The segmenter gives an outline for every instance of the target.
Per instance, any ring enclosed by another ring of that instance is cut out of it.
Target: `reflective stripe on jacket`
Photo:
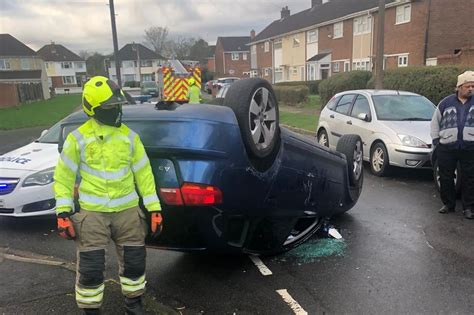
[[[72,211],[74,187],[78,170],[81,178],[79,189],[79,201],[81,208],[92,211],[107,212],[115,212],[124,210],[138,205],[138,195],[135,189],[135,184],[143,200],[145,207],[150,211],[162,210],[157,196],[154,179],[150,164],[143,145],[138,135],[123,124],[118,128],[99,124],[92,118],[71,133],[67,137],[54,174],[54,191],[57,202],[56,207],[57,213]]]

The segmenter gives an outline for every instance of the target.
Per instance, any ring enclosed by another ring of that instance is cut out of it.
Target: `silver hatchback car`
[[[364,147],[364,160],[370,162],[370,168],[373,174],[380,176],[387,175],[391,165],[408,168],[416,168],[431,167],[430,157],[431,151],[430,122],[436,106],[426,98],[415,93],[389,90],[353,90],[335,94],[321,112],[317,133],[319,143],[328,147],[335,148],[340,137],[345,134],[358,134],[362,138]]]

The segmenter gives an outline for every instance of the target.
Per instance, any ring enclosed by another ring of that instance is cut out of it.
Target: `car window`
[[[365,96],[361,95],[358,95],[355,101],[351,112],[351,116],[353,117],[357,117],[358,115],[359,114],[364,113],[368,115],[370,118],[370,108],[368,100]]]
[[[339,95],[338,97],[335,97],[331,98],[331,99],[326,105],[326,107],[330,109],[330,110],[334,110],[339,99],[340,99]]]
[[[350,107],[355,96],[354,94],[348,94],[342,96],[336,106],[335,111],[343,114],[347,114]]]
[[[58,122],[49,129],[48,130],[45,134],[38,139],[37,142],[44,143],[50,143],[57,144],[59,141],[60,127],[61,123],[59,122]]]
[[[379,120],[385,120],[400,121],[405,120],[410,121],[430,121],[435,110],[435,106],[429,100],[422,96],[418,95],[378,95],[372,97],[376,114]]]

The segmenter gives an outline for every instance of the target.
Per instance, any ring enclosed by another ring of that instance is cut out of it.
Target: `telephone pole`
[[[383,79],[384,73],[383,74],[384,51],[384,31],[385,9],[385,0],[379,0],[378,18],[377,37],[377,49],[375,69],[375,89],[383,89]]]
[[[112,34],[113,37],[114,55],[116,72],[117,82],[120,87],[122,87],[121,81],[120,62],[118,52],[118,44],[116,28],[115,17],[114,4],[114,0],[109,0],[109,5],[111,18]]]

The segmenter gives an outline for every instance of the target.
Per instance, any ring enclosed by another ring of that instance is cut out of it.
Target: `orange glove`
[[[152,212],[151,215],[151,227],[152,237],[155,238],[159,236],[160,235],[163,228],[162,222],[163,220],[160,212]]]
[[[70,217],[71,213],[67,212],[63,212],[58,215],[57,219],[57,223],[59,236],[67,240],[72,240],[76,238],[76,234],[71,219],[70,221]]]

